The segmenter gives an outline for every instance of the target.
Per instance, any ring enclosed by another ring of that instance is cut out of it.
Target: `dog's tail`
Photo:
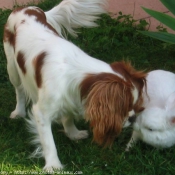
[[[47,20],[48,23],[52,25],[55,29],[62,37],[66,37],[66,31],[70,34],[75,37],[77,36],[77,32],[74,29],[82,27],[96,27],[97,25],[95,22],[99,17],[100,14],[106,13],[107,0],[63,0],[63,1],[52,9],[46,12],[45,12]]]

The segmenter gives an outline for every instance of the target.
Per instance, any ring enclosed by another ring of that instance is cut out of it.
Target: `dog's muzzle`
[[[130,116],[128,120],[132,125],[136,120],[136,115],[135,114],[131,116]]]
[[[127,119],[124,123],[123,128],[125,128],[131,125],[133,125],[136,120],[136,115],[134,114],[132,115],[128,118]]]

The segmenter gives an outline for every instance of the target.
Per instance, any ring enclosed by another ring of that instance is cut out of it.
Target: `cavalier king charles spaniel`
[[[120,62],[116,62],[109,64],[88,55],[63,37],[64,29],[73,35],[77,35],[73,28],[84,27],[93,27],[96,25],[94,21],[98,18],[98,15],[105,12],[103,7],[105,0],[65,0],[49,11],[44,13],[39,7],[25,7],[14,10],[9,17],[5,26],[3,42],[7,60],[7,68],[11,83],[15,86],[17,103],[15,109],[9,117],[14,118],[18,116],[24,117],[26,113],[25,107],[28,100],[32,103],[31,113],[29,113],[30,118],[28,122],[31,125],[30,130],[37,135],[34,142],[40,144],[34,154],[39,154],[45,158],[45,170],[60,169],[63,167],[58,157],[51,129],[51,123],[56,120],[62,123],[65,132],[68,137],[73,140],[83,139],[88,137],[87,130],[79,131],[74,124],[74,119],[78,119],[83,118],[90,123],[93,133],[93,140],[100,145],[107,146],[111,146],[115,139],[121,132],[122,128],[127,125],[138,111],[142,110],[142,88],[144,87],[146,74],[141,71],[137,71],[132,67],[130,63]]]

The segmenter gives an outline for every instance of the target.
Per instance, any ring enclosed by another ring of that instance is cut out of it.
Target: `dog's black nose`
[[[136,115],[132,115],[134,116],[130,116],[128,120],[130,123],[134,123],[136,120]]]

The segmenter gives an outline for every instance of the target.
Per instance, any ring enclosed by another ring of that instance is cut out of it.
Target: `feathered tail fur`
[[[106,13],[107,0],[63,0],[62,2],[50,10],[46,12],[45,13],[47,20],[47,21],[52,27],[56,29],[56,30],[62,37],[66,37],[66,31],[76,38],[77,34],[77,33],[74,29],[82,27],[95,27],[98,25],[94,22],[98,19],[100,14]]]
[[[43,157],[43,150],[41,144],[41,142],[39,136],[39,132],[37,128],[37,125],[34,118],[33,112],[32,110],[28,110],[28,113],[29,119],[26,118],[27,126],[28,131],[33,134],[33,137],[31,139],[31,143],[36,146],[36,148],[34,152],[28,157],[30,158],[34,158],[32,157],[38,158]]]

